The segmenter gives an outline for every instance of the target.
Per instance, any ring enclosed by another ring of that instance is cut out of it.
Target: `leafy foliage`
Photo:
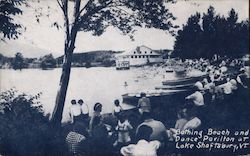
[[[10,38],[16,39],[19,37],[17,36],[21,34],[21,30],[22,26],[14,21],[12,17],[13,15],[22,14],[22,10],[19,7],[20,5],[25,3],[26,0],[1,0],[0,3],[0,33],[2,33],[4,37],[5,38],[12,39]],[[4,40],[3,38],[0,40]]]
[[[40,103],[38,100],[41,94],[41,92],[35,96],[29,96],[25,94],[20,94],[14,90],[9,90],[0,94],[0,118],[1,122],[0,127],[0,153],[4,155],[11,155],[20,156],[35,155],[39,156],[50,155],[63,154],[60,152],[64,152],[63,136],[58,137],[60,131],[55,132],[54,128],[50,126],[49,119],[44,114]]]
[[[19,52],[15,54],[15,58],[13,60],[12,65],[13,69],[16,69],[14,70],[19,69],[20,69],[20,70],[26,67],[26,64],[23,56],[22,53]]]
[[[42,69],[51,68],[55,68],[56,66],[56,60],[53,56],[52,54],[49,54],[44,56],[40,59],[42,59],[41,64]]]
[[[202,58],[200,57],[208,58],[212,58],[215,54],[223,56],[236,57],[240,57],[248,53],[249,45],[249,21],[238,22],[238,16],[234,9],[231,9],[227,18],[223,16],[216,15],[214,8],[210,6],[206,14],[201,17],[199,13],[196,14],[189,17],[187,24],[183,26],[183,29],[179,31],[176,40],[174,50],[174,55],[183,58]]]
[[[86,6],[86,11],[84,15],[80,17],[80,30],[85,31],[92,31],[94,35],[101,35],[105,30],[109,26],[117,27],[123,34],[128,34],[132,35],[135,30],[134,28],[138,27],[155,28],[169,31],[171,33],[175,32],[170,28],[178,28],[172,24],[172,20],[175,20],[175,17],[169,11],[166,7],[163,0],[146,0],[142,1],[142,0],[137,1],[133,0],[100,0],[98,1],[90,1]]]

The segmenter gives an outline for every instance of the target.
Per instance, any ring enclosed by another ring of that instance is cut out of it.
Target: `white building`
[[[155,51],[145,46],[141,46],[139,47],[138,47],[133,50],[125,52],[116,56],[116,59],[117,65],[122,62],[125,61],[129,61],[129,65],[132,66],[136,66],[148,64],[155,63],[159,63],[163,62],[163,58],[162,55]]]

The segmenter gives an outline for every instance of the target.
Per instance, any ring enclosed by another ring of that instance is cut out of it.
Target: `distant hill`
[[[13,58],[7,57],[3,55],[0,53],[0,67],[1,67],[6,64],[10,64],[11,63]]]
[[[74,53],[73,55],[72,66],[85,66],[86,63],[96,64],[106,66],[112,66],[115,62],[115,54],[122,53],[122,51],[114,51],[108,50],[104,50],[102,51],[94,51],[78,53]],[[63,63],[63,56],[61,56],[57,58],[56,57],[58,65]]]
[[[36,47],[32,45],[30,45],[19,43],[14,42],[16,43],[9,42],[7,43],[1,42],[0,45],[0,54],[2,54],[7,57],[14,57],[17,52],[21,52],[25,58],[38,58],[40,57],[48,54],[51,53],[51,52],[45,49],[43,49]]]

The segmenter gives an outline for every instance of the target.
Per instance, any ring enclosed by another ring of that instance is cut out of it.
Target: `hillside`
[[[89,51],[91,52],[75,53],[73,55],[72,66],[85,66],[86,64],[90,64],[96,66],[110,66],[114,65],[115,61],[115,54],[121,53],[123,51]],[[63,56],[59,56],[61,57],[56,58],[58,64],[61,65],[63,62]]]

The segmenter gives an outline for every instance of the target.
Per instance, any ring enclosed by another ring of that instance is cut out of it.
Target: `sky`
[[[16,40],[6,40],[6,42],[0,42],[0,52],[7,56],[13,56],[17,51],[23,53],[25,57],[38,57],[45,54],[52,53],[55,57],[63,55],[64,37],[64,29],[58,29],[50,26],[57,20],[59,24],[63,23],[62,13],[55,0],[40,0],[40,3],[32,3],[30,7],[23,7],[23,14],[14,17],[14,19],[26,27],[25,32]],[[104,34],[99,37],[93,36],[88,32],[79,32],[78,36],[77,36],[75,52],[82,52],[98,50],[113,50],[117,51],[124,50],[124,51],[133,49],[137,46],[144,45],[154,49],[173,49],[175,38],[166,32],[155,29],[146,29],[142,28],[137,30],[134,36],[135,41],[132,41],[128,36],[124,36],[117,30],[111,27],[109,27]],[[214,7],[217,14],[226,16],[231,8],[235,9],[239,17],[239,21],[244,20],[249,18],[249,0],[191,0],[187,1],[181,0],[177,0],[177,3],[173,4],[168,4],[168,8],[177,19],[173,22],[181,27],[185,23],[190,15],[196,13],[196,12],[205,13],[210,5]],[[39,23],[36,20],[33,10],[39,6],[42,6],[43,10],[39,10],[50,17],[45,16],[41,17]]]

